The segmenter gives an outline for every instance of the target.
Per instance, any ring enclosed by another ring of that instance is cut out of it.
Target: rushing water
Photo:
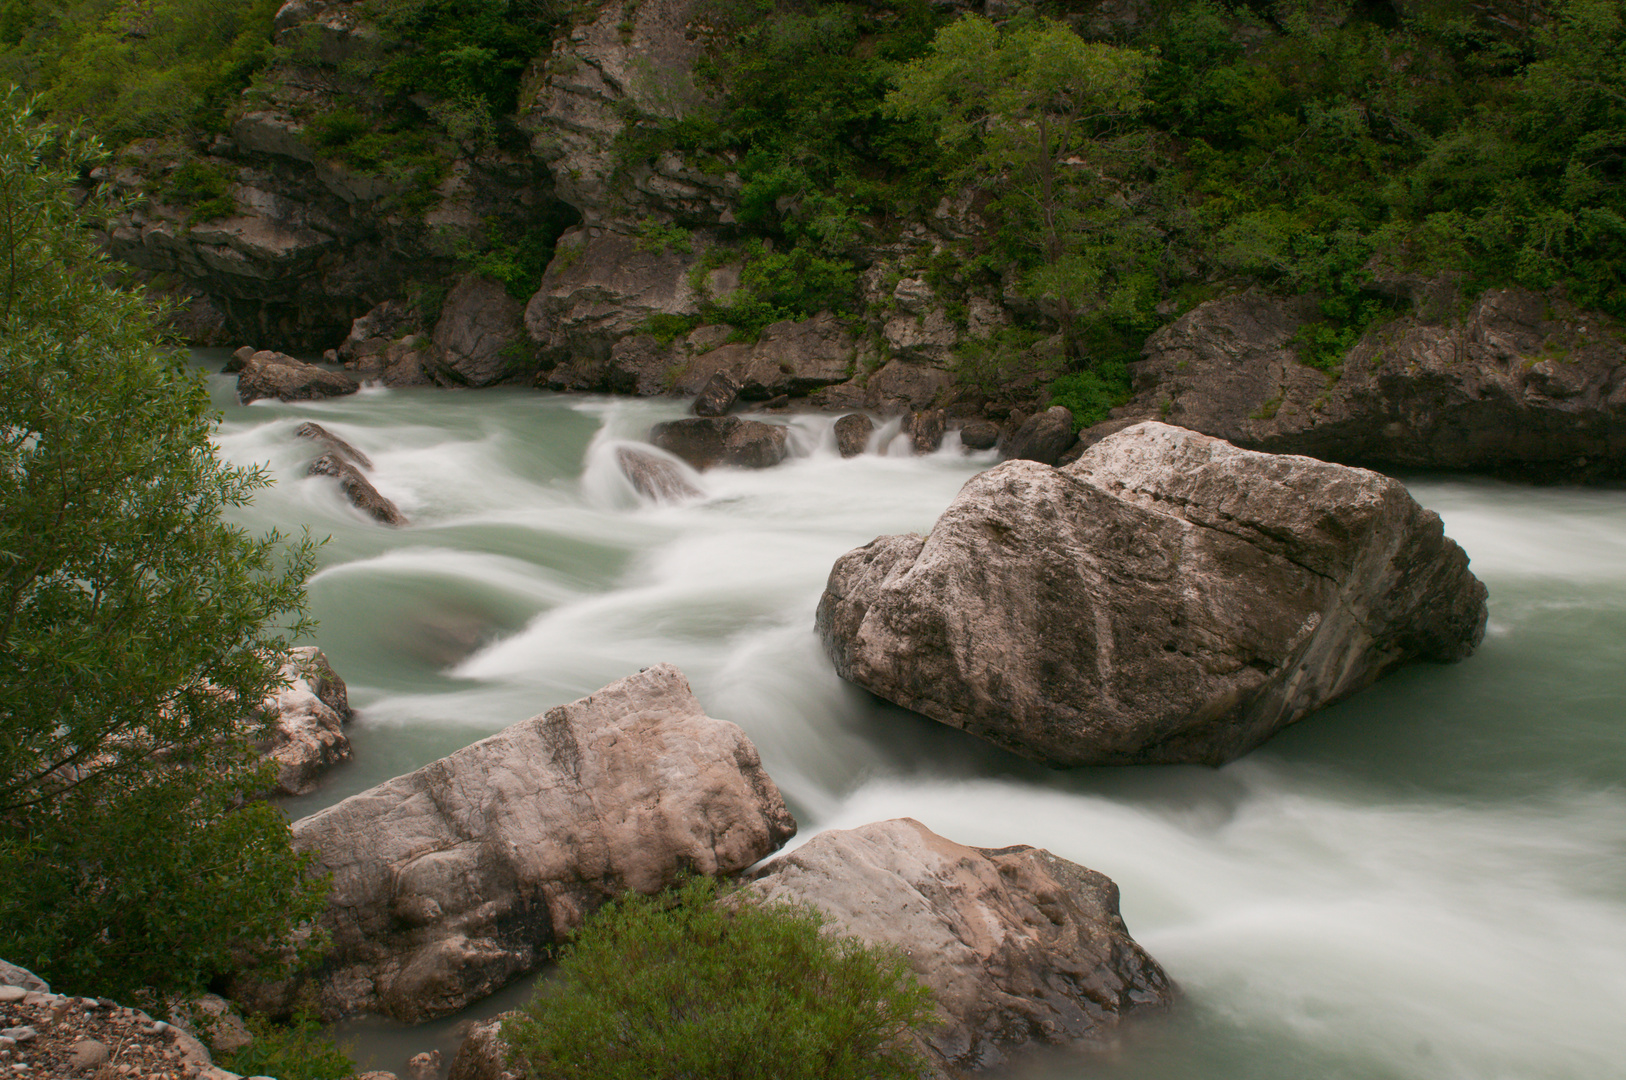
[[[943,727],[880,704],[835,677],[812,632],[812,613],[832,561],[878,534],[927,530],[964,481],[993,460],[950,446],[934,456],[836,456],[829,418],[792,418],[793,459],[775,470],[705,473],[702,499],[671,507],[642,502],[614,467],[614,446],[681,412],[679,403],[554,396],[533,391],[370,391],[325,403],[234,405],[229,377],[212,386],[226,416],[218,441],[230,461],[268,463],[278,482],[243,516],[247,524],[330,536],[309,591],[320,643],[350,686],[356,761],[288,810],[302,815],[659,660],[680,665],[709,714],[735,721],[752,737],[801,824],[801,835],[907,814],[953,840],[981,846],[1038,844],[1116,879],[1128,927],[1186,991],[1177,1011],[1132,1027],[1105,1052],[1047,1052],[1014,1064],[1002,1076],[1027,1080],[1319,1080],[1601,1078],[1626,1075],[1626,491],[1524,488],[1486,481],[1413,479],[1412,493],[1439,512],[1491,591],[1490,628],[1480,652],[1459,666],[1414,666],[1291,729],[1230,767],[1045,770]],[[373,457],[375,482],[414,522],[400,531],[372,524],[345,504],[332,480],[302,476],[314,449],[292,429],[314,418]],[[354,1025],[357,1052],[371,1067],[401,1069],[406,1053],[452,1040],[445,1023],[406,1033]],[[512,987],[483,1011],[513,1004],[525,991]]]

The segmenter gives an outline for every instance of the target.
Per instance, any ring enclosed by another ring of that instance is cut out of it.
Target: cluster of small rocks
[[[32,979],[32,986],[0,984],[0,1076],[22,1080],[238,1080],[237,1074],[215,1067],[204,1044],[169,1024],[105,998],[76,997],[51,993],[44,983]]]

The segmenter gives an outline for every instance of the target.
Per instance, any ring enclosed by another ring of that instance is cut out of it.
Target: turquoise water
[[[1245,760],[1223,767],[1048,771],[870,698],[835,678],[812,633],[812,611],[834,558],[881,533],[924,531],[989,455],[837,457],[827,417],[791,420],[795,458],[775,470],[697,476],[704,499],[664,508],[642,502],[614,469],[614,446],[683,411],[681,403],[555,396],[534,391],[370,391],[334,402],[235,406],[229,377],[212,385],[227,416],[218,441],[231,461],[267,463],[279,482],[243,517],[247,524],[330,536],[310,590],[320,643],[352,689],[356,762],[288,809],[304,814],[659,660],[681,666],[707,710],[746,729],[802,824],[802,835],[907,814],[955,840],[984,847],[1031,842],[1113,876],[1129,927],[1186,991],[1178,1011],[1131,1028],[1109,1048],[1032,1055],[1000,1075],[1035,1080],[1595,1078],[1626,1075],[1626,491],[1526,488],[1486,481],[1410,478],[1415,497],[1439,511],[1491,590],[1491,623],[1483,649],[1463,665],[1413,667],[1287,731]],[[306,418],[326,425],[375,459],[374,481],[414,522],[400,531],[372,524],[343,502],[331,480],[302,476],[313,449],[291,433]],[[455,1020],[414,1031],[366,1021],[346,1028],[367,1065],[401,1071],[410,1052],[454,1043]],[[476,1012],[511,1006],[522,986]]]

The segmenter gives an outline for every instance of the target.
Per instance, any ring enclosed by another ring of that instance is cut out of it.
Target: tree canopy
[[[145,298],[107,284],[113,268],[98,251],[73,182],[99,155],[94,141],[38,123],[14,92],[0,98],[0,881],[0,953],[72,991],[180,990],[198,985],[247,950],[274,943],[320,907],[323,885],[306,879],[279,810],[252,797],[268,786],[253,744],[265,725],[257,708],[275,682],[288,634],[300,632],[312,545],[251,536],[225,518],[268,481],[262,472],[223,464],[210,441],[214,420],[203,381],[175,350],[162,348]]]

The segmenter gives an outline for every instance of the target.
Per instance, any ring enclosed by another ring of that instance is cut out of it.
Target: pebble
[[[27,996],[28,991],[21,987],[8,985],[0,986],[0,1003],[6,1003],[19,1001]]]
[[[37,1037],[37,1031],[32,1026],[20,1026],[0,1030],[0,1036],[10,1037],[17,1043],[25,1043]]]

